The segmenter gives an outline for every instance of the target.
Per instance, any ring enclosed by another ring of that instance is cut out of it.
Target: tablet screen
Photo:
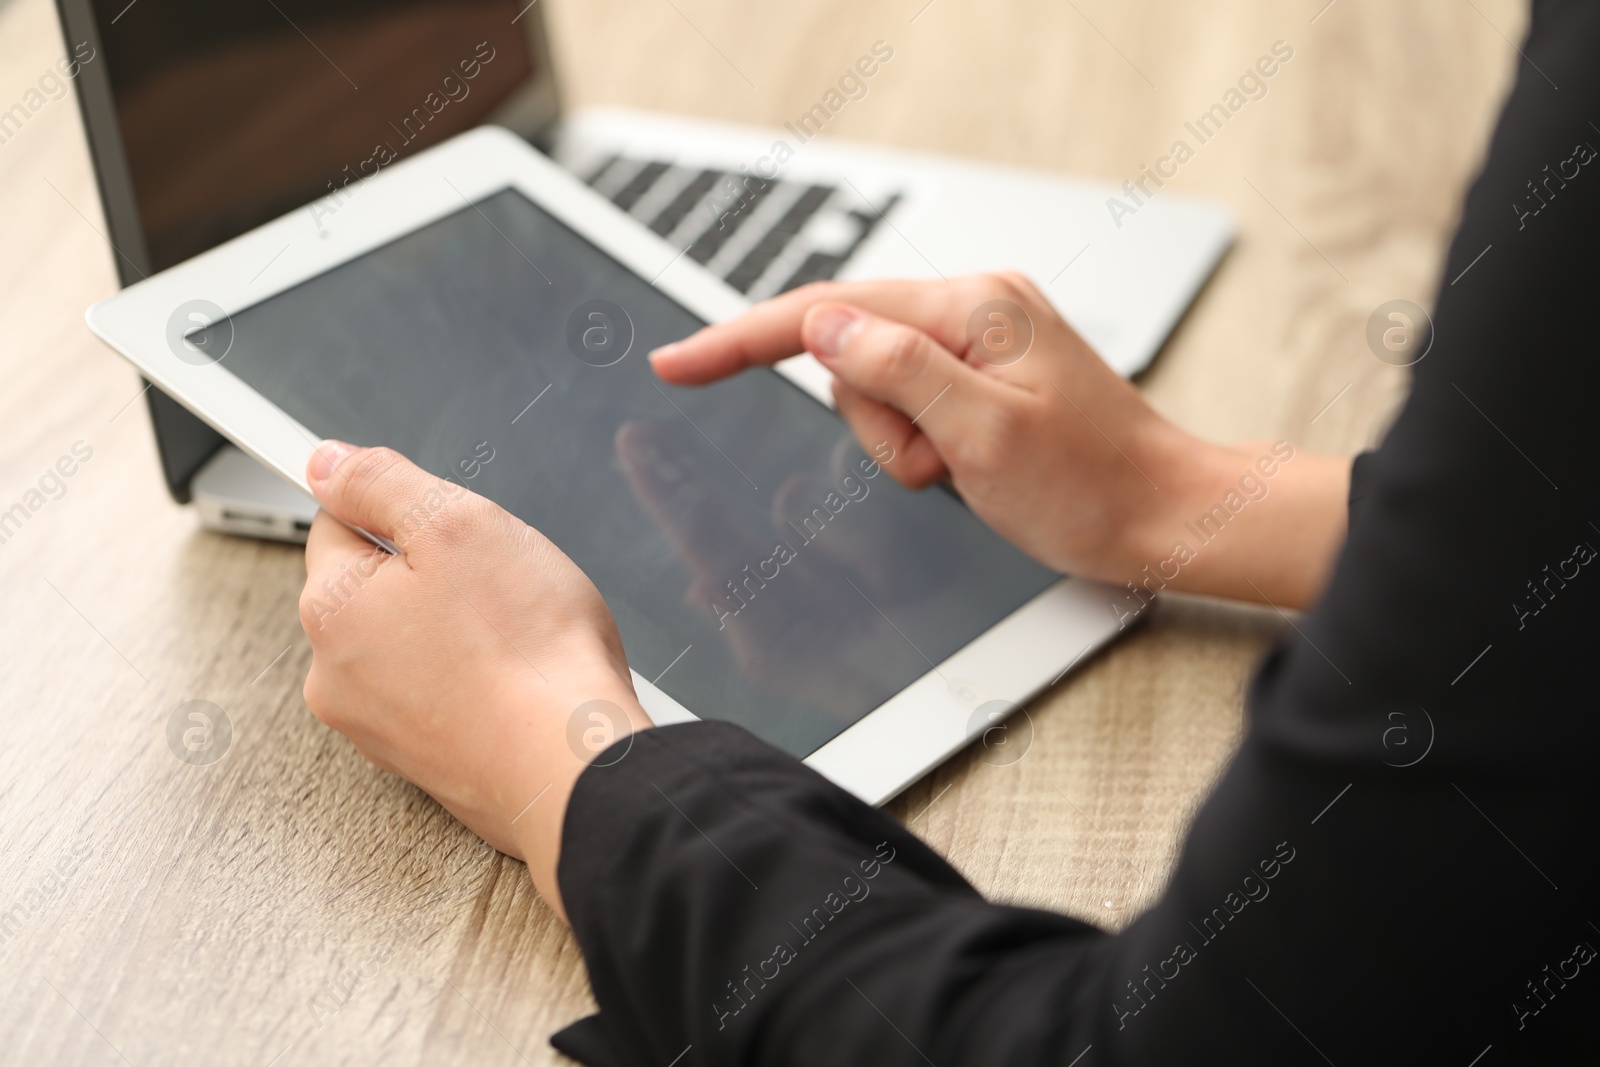
[[[549,537],[592,578],[616,616],[631,666],[697,715],[735,722],[797,757],[805,757],[1053,583],[1058,577],[1001,541],[947,491],[905,491],[881,468],[893,455],[887,442],[863,449],[833,413],[775,372],[763,368],[702,389],[668,387],[650,371],[647,352],[700,328],[702,321],[515,190],[505,190],[234,315],[225,366],[317,434],[361,444],[391,446],[430,470],[492,499]]]

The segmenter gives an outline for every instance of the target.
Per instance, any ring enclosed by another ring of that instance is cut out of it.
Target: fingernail
[[[815,312],[809,324],[810,351],[820,359],[826,361],[837,357],[843,349],[865,324],[864,316],[857,310],[843,306],[824,306]]]
[[[331,476],[337,465],[350,455],[359,450],[356,446],[338,440],[325,440],[317,446],[308,462],[307,473],[309,480],[313,482],[324,482]]]
[[[683,344],[679,342],[674,342],[659,347],[651,351],[648,358],[653,368],[659,368],[671,365],[683,350]]]

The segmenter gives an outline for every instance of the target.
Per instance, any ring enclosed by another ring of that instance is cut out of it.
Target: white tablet
[[[999,720],[1118,630],[1120,591],[1050,573],[999,539],[947,491],[907,492],[882,471],[888,445],[864,451],[827,406],[827,373],[807,356],[700,389],[666,386],[649,370],[647,351],[744,309],[741,297],[510,133],[489,127],[465,134],[134,286],[88,310],[89,326],[149,378],[246,451],[302,489],[307,458],[322,437],[397,448],[422,466],[491,498],[550,537],[593,579],[617,618],[643,705],[658,723],[698,717],[735,721],[873,804],[886,800],[979,734],[1001,762],[1027,750],[1028,724]]]

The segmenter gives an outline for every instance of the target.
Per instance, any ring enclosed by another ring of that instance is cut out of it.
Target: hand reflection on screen
[[[912,520],[903,506],[908,492],[895,484],[878,463],[863,453],[853,436],[844,432],[830,451],[825,472],[802,471],[789,476],[772,496],[771,520],[774,531],[812,535],[840,508],[839,517],[851,520],[836,536],[815,536],[807,546],[834,562],[877,606],[884,608],[911,603],[932,593],[949,568],[960,566],[960,555],[945,538],[934,536]],[[884,444],[881,451],[887,462],[894,452]]]
[[[687,571],[684,601],[717,630],[739,671],[749,679],[826,713],[850,721],[882,699],[881,650],[887,643],[907,652],[904,641],[881,613],[927,590],[927,560],[912,529],[894,527],[890,508],[874,521],[844,521],[873,505],[872,495],[888,477],[865,478],[857,465],[861,455],[847,438],[833,451],[836,480],[807,472],[790,475],[774,493],[766,528],[740,517],[727,495],[752,491],[731,472],[726,486],[702,469],[704,446],[687,426],[635,420],[620,427],[615,438],[618,461],[640,506],[656,522]],[[836,515],[825,503],[831,491],[845,505]]]

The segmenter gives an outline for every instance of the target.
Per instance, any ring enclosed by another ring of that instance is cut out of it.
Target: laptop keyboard
[[[834,278],[901,198],[893,192],[870,203],[853,188],[683,166],[613,154],[584,176],[590,186],[752,300],[765,299],[810,282]]]

